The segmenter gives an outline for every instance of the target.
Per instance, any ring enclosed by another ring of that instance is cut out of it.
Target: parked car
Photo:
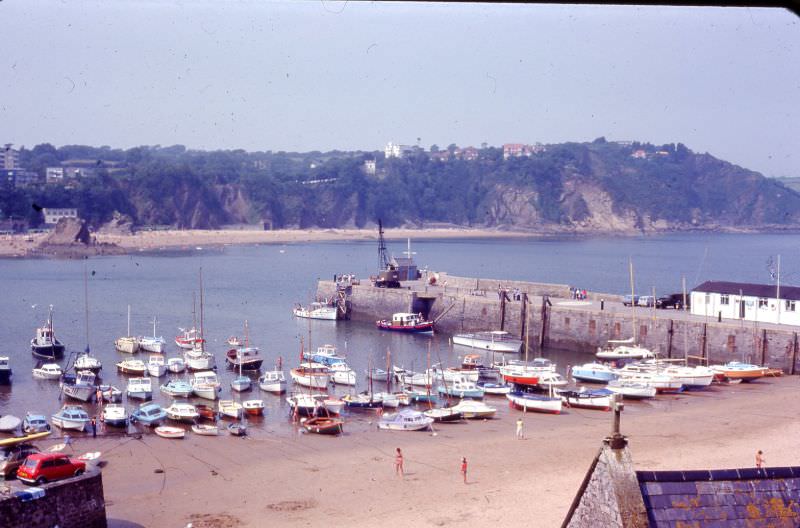
[[[655,297],[648,295],[643,296],[638,297],[637,305],[641,307],[653,307],[656,301]]]
[[[29,444],[19,444],[17,445],[0,448],[0,477],[7,479],[13,478],[16,474],[19,467],[28,456],[40,452],[36,446]]]
[[[633,296],[629,294],[623,296],[623,305],[626,306],[633,306],[634,304],[638,304],[639,300],[639,296]]]
[[[41,484],[53,481],[80,475],[84,473],[86,467],[85,463],[79,460],[69,458],[66,454],[58,453],[38,453],[29,455],[18,469],[17,474],[18,479],[28,484]]]
[[[659,297],[657,301],[656,308],[665,308],[683,309],[683,293],[676,293],[671,295],[663,296]],[[690,297],[687,293],[686,299],[687,305],[687,309],[689,305]]]

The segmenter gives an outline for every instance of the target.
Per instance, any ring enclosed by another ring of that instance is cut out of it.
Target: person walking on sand
[[[463,476],[463,480],[464,484],[467,484],[467,461],[466,457],[462,457],[461,464],[461,470],[460,470]]]
[[[516,422],[516,438],[519,439],[524,439],[523,431],[524,423],[522,419],[523,418],[518,418]]]
[[[96,416],[94,416],[91,418],[91,422],[92,434],[93,438],[96,438],[97,426],[96,420]]]
[[[763,468],[766,461],[762,450],[758,450],[755,456],[755,461],[756,467],[760,469]]]
[[[403,461],[403,457],[400,447],[396,448],[395,464],[396,474],[402,477],[404,476]]]

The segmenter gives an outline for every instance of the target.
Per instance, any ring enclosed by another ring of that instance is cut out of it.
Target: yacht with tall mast
[[[139,339],[131,335],[130,326],[130,305],[128,305],[127,328],[127,332],[126,336],[118,338],[115,342],[115,347],[118,352],[133,354],[139,351]]]

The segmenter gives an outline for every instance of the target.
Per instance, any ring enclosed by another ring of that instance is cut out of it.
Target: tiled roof
[[[758,468],[719,470],[687,471],[636,471],[651,528],[667,527],[673,528],[794,527],[800,526],[800,467]]]
[[[693,291],[725,294],[734,295],[739,295],[740,291],[743,295],[756,297],[775,298],[777,291],[777,285],[771,285],[717,281],[706,281],[693,289]],[[782,285],[780,288],[780,299],[800,300],[800,287]]]

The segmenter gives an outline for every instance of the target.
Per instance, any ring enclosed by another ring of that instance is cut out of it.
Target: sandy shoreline
[[[273,231],[253,230],[222,229],[218,230],[185,230],[141,231],[130,235],[94,234],[97,242],[103,244],[114,244],[130,252],[137,251],[153,251],[163,249],[193,249],[197,247],[213,247],[237,245],[301,243],[305,242],[363,240],[377,240],[377,233],[376,229],[333,229],[277,230]],[[549,236],[545,233],[534,233],[485,229],[436,228],[438,229],[388,229],[385,236],[388,240],[413,239],[499,238],[520,238],[540,236]],[[37,247],[46,235],[40,233],[31,235],[0,235],[0,257],[24,257]]]
[[[191,249],[198,247],[217,247],[235,245],[269,244],[361,240],[377,240],[377,229],[316,229],[292,229],[268,231],[253,229],[180,230],[144,231],[124,235],[116,234],[92,233],[99,244],[114,244],[126,252]],[[501,229],[451,227],[453,228],[426,228],[420,229],[392,228],[385,231],[386,240],[424,239],[515,238],[536,238],[561,236],[572,237],[623,237],[666,234],[674,232],[706,232],[750,234],[778,232],[783,233],[795,232],[789,230],[767,231],[756,231],[744,229],[724,229],[646,232],[636,231],[565,231],[548,229],[537,231],[516,231]],[[0,235],[0,257],[17,257],[34,256],[33,252],[47,234],[38,233],[26,235]]]
[[[75,439],[76,452],[101,451],[106,462],[103,475],[109,527],[155,526],[202,527],[351,525],[356,526],[471,526],[495,523],[505,527],[524,521],[528,526],[559,526],[600,444],[611,428],[611,413],[575,409],[558,416],[509,412],[494,420],[437,425],[437,434],[377,431],[369,414],[347,416],[346,434],[338,438],[290,433],[296,429],[284,415],[267,416],[250,438],[188,436],[180,441],[162,439],[155,436]],[[690,469],[752,467],[755,450],[763,448],[769,466],[797,465],[796,443],[800,425],[795,418],[800,410],[795,376],[660,397],[653,402],[627,403],[622,422],[637,469]],[[405,454],[406,478],[394,476],[392,451],[400,446]],[[457,466],[462,455],[470,461],[469,485],[462,484]],[[524,417],[527,440],[514,440],[514,419]],[[506,404],[504,399],[493,397],[486,402],[499,407]]]

